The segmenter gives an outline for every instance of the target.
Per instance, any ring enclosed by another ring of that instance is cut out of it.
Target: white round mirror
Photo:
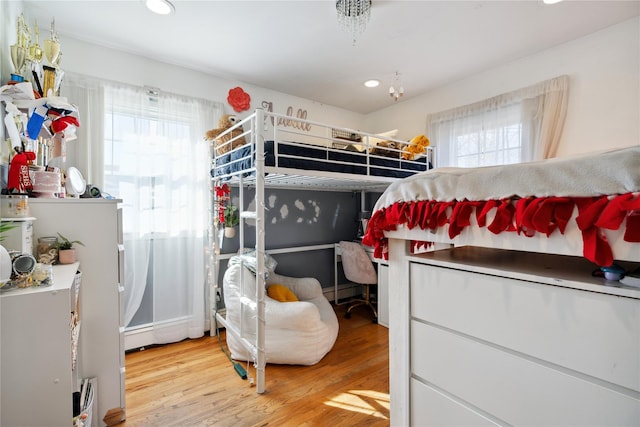
[[[78,196],[84,193],[86,186],[86,182],[78,169],[74,167],[69,167],[66,174],[67,174],[65,186],[67,193],[73,196]]]

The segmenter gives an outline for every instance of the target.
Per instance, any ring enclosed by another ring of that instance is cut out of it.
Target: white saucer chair
[[[275,283],[283,285],[295,294],[299,301],[295,302],[281,302],[271,298],[265,294],[265,349],[266,363],[304,365],[313,365],[320,361],[332,348],[337,337],[339,327],[336,315],[328,300],[324,297],[320,283],[314,278],[296,278],[284,276],[271,272],[266,280],[267,288]],[[248,301],[255,299],[256,277],[250,268],[239,263],[234,264],[230,262],[223,279],[223,289],[226,312],[226,320],[248,340],[255,343],[256,331],[256,305]],[[227,332],[226,339],[232,358],[236,360],[252,360],[249,353],[232,333]],[[240,281],[244,279],[244,294],[252,297],[242,298]]]

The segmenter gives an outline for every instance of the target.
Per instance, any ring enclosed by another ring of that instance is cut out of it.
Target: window
[[[195,142],[202,139],[200,135],[194,135],[192,123],[189,118],[144,110],[134,113],[115,107],[105,113],[104,191],[122,199],[125,207],[124,211],[123,232],[128,235],[177,235],[185,231],[206,232],[207,222],[207,191],[193,192],[198,185],[206,189],[207,177],[206,171],[199,167],[196,159],[207,158],[206,145],[198,146]],[[201,170],[202,175],[198,177],[191,173],[195,170]],[[171,197],[177,194],[185,194],[184,199]],[[193,210],[196,215],[188,214],[185,210]],[[183,219],[190,218],[190,222]]]
[[[438,166],[475,167],[517,163],[552,157],[555,153],[566,114],[566,96],[568,81],[568,76],[562,76],[539,84],[473,104],[434,114],[428,117],[428,136],[436,147]]]
[[[202,336],[205,329],[205,286],[207,282],[206,249],[208,245],[209,207],[209,145],[203,138],[205,132],[216,124],[223,111],[223,104],[200,99],[164,93],[154,90],[69,73],[65,77],[64,94],[76,102],[84,120],[78,138],[92,143],[73,144],[71,162],[86,170],[89,181],[114,197],[121,199],[125,262],[124,275],[124,322],[127,328],[145,327],[144,342],[136,338],[137,345],[173,342],[184,338]]]
[[[207,101],[148,91],[143,88],[109,85],[104,88],[104,146],[103,151],[104,191],[122,200],[122,220],[125,250],[125,324],[129,327],[152,326],[153,336],[147,344],[174,342],[188,337],[194,338],[202,335],[205,328],[204,286],[206,282],[206,249],[208,238],[210,193],[209,186],[209,145],[203,138],[206,129],[220,117],[221,106]]]

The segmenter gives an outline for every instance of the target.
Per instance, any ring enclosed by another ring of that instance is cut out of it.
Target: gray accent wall
[[[313,245],[330,244],[345,240],[356,239],[358,231],[358,213],[360,209],[360,192],[311,191],[302,189],[265,189],[266,219],[265,232],[265,250]],[[273,255],[278,262],[276,271],[280,274],[297,277],[316,277],[324,287],[333,286],[334,258],[333,250],[313,251]],[[248,220],[245,226],[245,247],[255,247],[255,226]],[[233,253],[239,250],[239,236],[233,239],[225,239],[221,253]],[[254,191],[245,189],[245,200],[254,200]],[[237,188],[232,188],[232,198],[237,204]],[[251,204],[244,209],[255,209]]]

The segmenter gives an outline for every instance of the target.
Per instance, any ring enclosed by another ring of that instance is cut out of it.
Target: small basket
[[[332,138],[341,139],[350,141],[355,142],[360,142],[362,141],[362,137],[358,134],[350,131],[339,129],[333,129],[332,127]]]

